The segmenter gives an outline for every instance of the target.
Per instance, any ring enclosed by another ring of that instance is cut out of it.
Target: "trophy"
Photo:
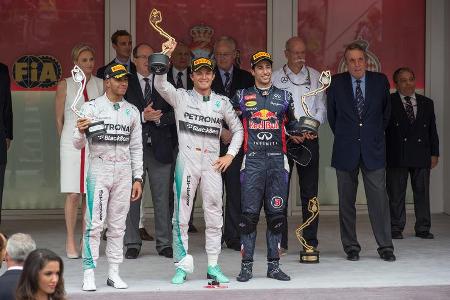
[[[163,49],[161,53],[156,53],[152,54],[149,58],[150,71],[155,74],[159,75],[166,74],[169,70],[169,58],[166,54],[169,49]],[[154,8],[153,8],[149,16],[149,22],[152,27],[162,36],[169,40],[175,41],[175,39],[167,33],[158,25],[162,20],[162,16],[161,12]]]
[[[301,225],[295,231],[297,238],[302,245],[304,249],[300,253],[300,263],[319,263],[319,251],[314,248],[314,247],[309,245],[305,239],[303,238],[302,233],[303,229],[307,227],[318,217],[319,213],[319,203],[317,197],[312,197],[314,198],[309,199],[308,206],[308,210],[311,214],[309,218]]]
[[[313,118],[306,103],[306,97],[314,96],[321,92],[325,91],[331,84],[331,73],[328,69],[327,71],[322,71],[320,76],[319,81],[321,85],[320,87],[301,96],[301,104],[304,111],[306,115],[301,117],[300,117],[299,121],[300,133],[310,131],[317,135],[320,124],[319,121]]]
[[[73,80],[79,85],[75,99],[71,105],[71,109],[78,117],[82,118],[86,117],[77,109],[77,104],[81,98],[81,97],[86,85],[86,78],[84,72],[76,64],[71,71]],[[85,133],[87,138],[93,137],[105,134],[106,132],[104,121],[92,121],[89,125]]]

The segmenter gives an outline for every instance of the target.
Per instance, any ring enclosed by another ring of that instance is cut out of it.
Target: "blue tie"
[[[359,118],[362,119],[362,114],[364,107],[364,103],[365,101],[364,96],[362,92],[361,85],[360,87],[361,80],[356,80],[357,85],[355,91],[355,93],[356,105]]]

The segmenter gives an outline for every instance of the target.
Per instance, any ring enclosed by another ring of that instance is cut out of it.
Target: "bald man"
[[[293,37],[286,41],[285,49],[286,65],[273,73],[273,84],[278,88],[289,91],[293,96],[295,111],[295,115],[297,119],[305,115],[300,99],[303,94],[318,88],[320,73],[306,64],[306,43],[301,37]],[[308,132],[302,135],[303,144],[311,153],[311,161],[305,166],[295,163],[299,177],[300,195],[302,206],[302,213],[303,221],[306,221],[310,215],[308,208],[308,200],[318,195],[319,143],[317,133]],[[326,110],[325,97],[324,93],[320,93],[315,96],[309,97],[305,100],[312,116],[322,124],[326,122]],[[304,229],[303,235],[308,244],[316,248],[318,245],[317,233],[318,227],[318,217],[310,225]],[[282,235],[281,247],[283,252],[287,252],[288,246],[287,225]],[[294,163],[293,159],[289,159],[290,171],[289,179],[291,177]],[[288,149],[294,143],[288,142]],[[287,216],[287,205],[284,212]]]

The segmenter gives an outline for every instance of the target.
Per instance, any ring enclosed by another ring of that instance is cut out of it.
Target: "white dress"
[[[78,117],[70,108],[75,98],[79,85],[70,77],[65,79],[67,86],[64,113],[64,123],[61,135],[60,144],[60,163],[61,185],[61,193],[86,193],[85,179],[87,170],[87,158],[88,156],[87,149],[79,150],[75,149],[72,142],[73,136],[73,130],[76,125],[76,121]],[[86,88],[89,100],[94,99],[103,94],[103,80],[92,75],[86,86]],[[78,108],[85,102],[83,96],[77,104]]]

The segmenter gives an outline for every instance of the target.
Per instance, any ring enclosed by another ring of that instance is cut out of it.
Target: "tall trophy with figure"
[[[306,103],[306,98],[313,96],[325,91],[331,85],[331,72],[328,70],[321,73],[319,80],[320,86],[316,89],[302,95],[300,100],[302,108],[305,112],[305,116],[300,117],[297,127],[288,133],[292,135],[302,135],[307,132],[317,136],[320,124],[321,123],[312,116]],[[304,237],[302,236],[303,230],[307,227],[318,217],[320,208],[317,196],[308,200],[308,211],[310,215],[306,221],[297,228],[296,235],[303,248],[303,249],[300,253],[300,263],[319,263],[319,251],[312,246],[308,244]],[[304,146],[300,144],[296,147],[290,147],[288,154],[295,162],[306,167],[311,159],[311,151]]]
[[[170,67],[169,58],[166,54],[169,49],[162,49],[162,53],[154,53],[149,57],[149,61],[150,71],[155,74],[159,75],[166,74],[169,70]],[[168,40],[175,41],[175,39],[166,32],[158,25],[162,20],[162,16],[161,12],[154,8],[153,8],[149,16],[149,23],[160,35],[164,37]]]
[[[76,96],[71,106],[71,109],[78,117],[83,118],[85,117],[83,113],[78,110],[78,103],[81,98],[86,85],[86,76],[82,70],[79,66],[75,65],[71,72],[73,80],[78,84],[78,88]],[[89,138],[102,135],[106,133],[105,125],[103,120],[92,120],[88,127],[86,131],[86,137]]]

